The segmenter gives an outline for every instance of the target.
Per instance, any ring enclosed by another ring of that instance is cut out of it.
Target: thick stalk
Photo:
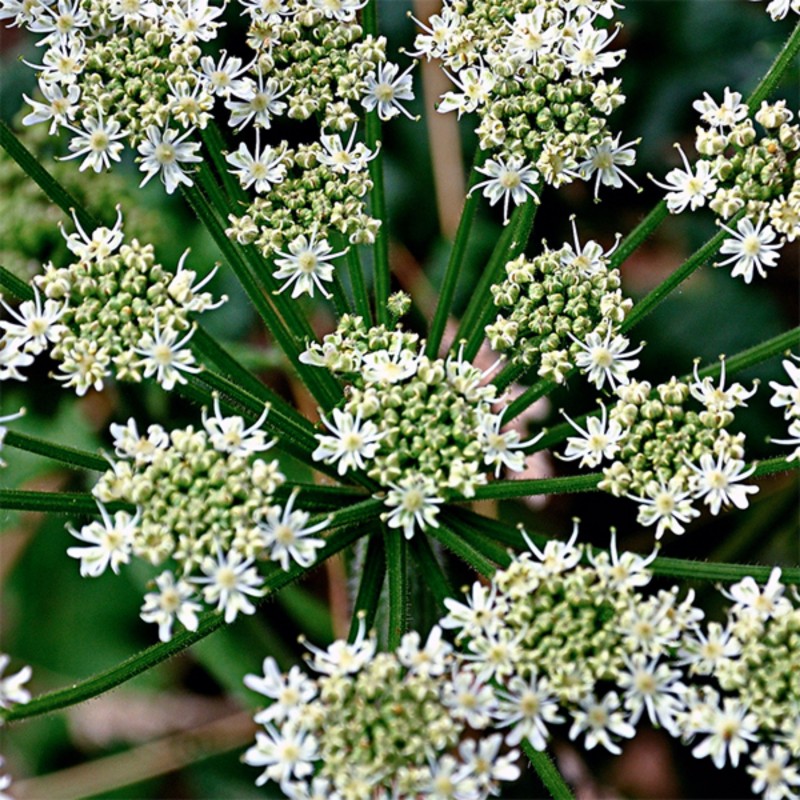
[[[388,640],[387,645],[389,650],[395,650],[400,644],[402,637],[407,632],[409,617],[408,543],[399,529],[393,529],[384,524],[383,529],[386,568],[388,583]]]
[[[522,748],[542,783],[550,794],[552,800],[574,800],[574,795],[547,752],[542,752],[535,750],[526,738],[521,744]]]
[[[363,615],[364,624],[367,630],[371,630],[374,626],[380,603],[386,572],[386,561],[383,536],[375,531],[369,538],[357,595],[354,606],[354,612],[348,637],[350,642],[354,641],[360,628],[360,619]]]

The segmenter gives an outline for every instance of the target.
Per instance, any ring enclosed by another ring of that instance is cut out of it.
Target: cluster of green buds
[[[68,248],[77,260],[65,267],[56,267],[51,263],[33,280],[34,298],[14,309],[1,301],[12,321],[0,321],[4,346],[0,376],[24,379],[18,368],[32,363],[33,357],[49,348],[49,354],[59,365],[56,378],[83,396],[91,387],[101,391],[105,380],[113,374],[120,380],[138,382],[153,375],[166,391],[187,380],[183,373],[196,373],[200,369],[187,345],[195,330],[189,315],[218,307],[226,298],[215,303],[210,293],[201,291],[214,272],[196,284],[196,272],[183,267],[188,251],[182,257],[174,274],[156,262],[152,245],[142,245],[135,239],[125,244],[122,229],[122,217],[120,213],[113,228],[99,227],[89,236],[76,220],[77,233],[65,236]]]
[[[423,646],[418,632],[406,634],[395,652],[377,652],[374,636],[365,634],[363,619],[353,642],[339,641],[324,650],[312,646],[311,666],[318,674],[312,679],[295,666],[284,676],[272,658],[264,659],[263,676],[246,675],[245,685],[268,698],[271,703],[254,717],[263,726],[243,760],[250,765],[265,768],[256,784],[277,783],[290,798],[324,798],[328,800],[388,800],[392,798],[466,798],[484,800],[499,793],[501,782],[517,780],[519,750],[501,751],[502,735],[481,736],[492,720],[488,711],[495,701],[491,686],[478,684],[471,675],[453,670],[452,646],[443,640],[441,629],[435,625]]]
[[[569,420],[581,435],[569,438],[563,459],[580,461],[581,466],[595,467],[605,460],[613,462],[604,469],[600,488],[616,496],[629,497],[640,505],[638,521],[645,526],[656,524],[656,539],[668,530],[679,535],[685,531],[684,524],[700,515],[692,501],[702,499],[713,515],[732,504],[741,509],[748,506],[748,495],[758,491],[757,487],[740,484],[754,472],[755,466],[746,467],[744,459],[744,434],[730,432],[735,410],[756,392],[756,387],[748,391],[738,382],[725,387],[724,360],[718,385],[709,377],[700,377],[695,363],[695,380],[689,383],[674,378],[653,388],[649,382],[634,380],[616,389],[617,401],[609,412],[603,405],[601,417],[589,417],[585,430]]]
[[[722,593],[732,604],[727,607],[725,623],[712,622],[684,637],[681,660],[692,680],[692,691],[687,696],[688,707],[680,723],[684,739],[706,736],[692,751],[698,758],[710,756],[717,767],[722,768],[728,760],[736,767],[741,754],[750,753],[747,771],[754,778],[753,789],[768,798],[798,798],[800,790],[800,678],[797,667],[800,656],[800,611],[796,589],[792,602],[781,579],[781,569],[775,568],[765,586],[760,586],[749,576]]]
[[[569,2],[518,0],[500,4],[486,0],[447,0],[440,14],[431,16],[416,39],[417,55],[438,59],[457,90],[445,93],[437,110],[479,114],[477,130],[481,149],[493,155],[480,170],[489,177],[484,192],[494,205],[502,196],[519,204],[543,182],[556,186],[578,179],[595,179],[595,196],[600,184],[619,187],[625,179],[633,183],[619,168],[634,163],[633,142],[623,145],[608,131],[607,116],[624,102],[619,79],[608,81],[602,76],[621,62],[625,51],[607,51],[616,34],[608,32],[607,26],[619,4],[605,0]]]
[[[765,100],[753,116],[742,100],[742,95],[727,88],[719,105],[708,93],[694,103],[703,123],[697,127],[696,148],[701,157],[692,168],[682,150],[683,169],[675,168],[666,175],[666,182],[657,184],[668,191],[666,199],[670,213],[679,213],[688,207],[693,211],[707,203],[719,218],[719,223],[729,236],[722,245],[720,253],[729,256],[716,266],[731,266],[733,276],[750,283],[756,273],[766,278],[766,269],[777,266],[780,252],[786,241],[794,241],[800,234],[800,126],[792,123],[794,113],[787,108],[784,99],[770,104]]]
[[[545,245],[543,252],[531,260],[522,255],[506,264],[506,279],[491,287],[494,303],[501,310],[495,321],[486,327],[486,335],[492,348],[499,352],[512,351],[514,361],[536,369],[541,377],[562,383],[573,368],[579,366],[599,389],[608,381],[612,388],[629,380],[628,373],[640,363],[631,357],[639,350],[625,352],[629,340],[619,334],[620,326],[632,306],[632,300],[623,297],[619,269],[609,267],[609,254],[597,242],[589,241],[581,248],[573,220],[574,246],[566,242],[560,249],[552,250]]]
[[[674,663],[683,636],[696,627],[703,614],[694,604],[692,595],[679,599],[677,587],[646,595],[642,590],[652,581],[648,567],[656,552],[645,558],[629,552],[618,553],[613,533],[610,551],[594,553],[590,547],[576,543],[578,524],[569,542],[551,540],[540,550],[524,535],[531,548],[494,575],[490,586],[474,583],[467,604],[447,599],[448,614],[439,624],[457,631],[456,642],[465,644],[459,655],[465,670],[495,684],[500,706],[492,713],[498,725],[509,729],[505,740],[512,745],[526,738],[536,750],[545,750],[554,724],[570,723],[569,738],[576,740],[583,737],[586,749],[601,745],[614,754],[621,752],[617,739],[633,737],[636,725],[646,712],[651,723],[676,735],[678,714],[684,709],[682,672]]]
[[[304,363],[324,367],[348,380],[347,398],[342,409],[334,409],[331,420],[322,417],[329,434],[317,434],[319,445],[312,457],[336,466],[341,476],[352,470],[361,470],[388,490],[384,503],[392,510],[385,515],[389,527],[402,527],[406,538],[411,538],[416,527],[437,526],[438,505],[453,497],[473,497],[476,487],[487,482],[486,468],[520,470],[525,466],[521,449],[533,442],[521,442],[517,430],[501,431],[503,412],[495,413],[491,405],[498,400],[494,385],[483,385],[485,374],[459,355],[433,359],[424,354],[424,342],[417,334],[381,326],[369,328],[362,317],[344,315],[336,331],[325,337],[321,343],[311,345],[301,358]]]
[[[776,443],[795,446],[795,448],[786,460],[791,461],[800,458],[800,369],[793,361],[800,361],[800,356],[793,355],[782,362],[785,371],[792,384],[784,385],[774,381],[770,381],[770,386],[774,391],[770,401],[771,406],[784,409],[784,419],[789,421],[788,433],[790,438],[784,440],[772,439]]]
[[[266,460],[263,455],[273,444],[261,429],[269,409],[249,428],[240,416],[224,416],[216,400],[213,416],[204,412],[202,428],[187,427],[170,431],[153,424],[141,435],[134,420],[111,426],[116,457],[92,490],[102,518],[70,532],[83,544],[67,549],[69,555],[80,560],[81,575],[96,577],[110,567],[115,573],[134,556],[158,566],[170,560],[172,567],[156,578],[157,591],[146,596],[141,616],[145,621],[158,623],[160,639],[169,640],[176,617],[187,629],[195,630],[202,600],[223,612],[228,623],[240,613],[251,614],[256,609],[251,600],[265,594],[264,579],[255,562],[272,561],[289,571],[292,561],[310,567],[324,541],[312,535],[328,525],[327,518],[308,526],[309,513],[293,508],[297,493],[296,489],[283,506],[275,502],[275,494],[286,481],[277,460]],[[109,511],[109,504],[135,507],[134,514],[126,510]]]

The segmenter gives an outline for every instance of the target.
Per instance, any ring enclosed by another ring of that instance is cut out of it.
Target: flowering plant
[[[414,16],[414,43],[396,56],[379,27],[377,0],[0,0],[0,19],[36,37],[35,90],[25,95],[21,125],[61,141],[61,165],[31,151],[42,144],[0,121],[0,147],[66,216],[50,259],[27,274],[0,266],[0,379],[12,400],[45,381],[87,408],[104,403],[102,443],[95,450],[27,433],[21,402],[0,416],[3,453],[35,453],[75,471],[81,491],[1,489],[0,508],[68,514],[56,569],[120,586],[124,572],[137,587],[140,620],[156,625],[158,642],[74,686],[29,695],[30,666],[0,681],[0,721],[20,721],[92,699],[186,650],[230,639],[204,666],[234,693],[243,685],[268,700],[244,763],[264,770],[253,780],[289,798],[484,800],[535,776],[553,797],[568,798],[583,779],[566,756],[601,748],[616,756],[645,726],[743,779],[766,800],[800,797],[799,567],[777,549],[771,566],[750,565],[732,532],[719,552],[678,549],[714,517],[731,529],[734,508],[760,529],[758,495],[800,464],[800,375],[797,328],[749,336],[742,350],[666,377],[635,332],[643,319],[696,271],[719,266],[727,282],[761,283],[786,269],[800,228],[800,125],[778,89],[800,50],[798,26],[748,96],[730,86],[694,101],[696,155],[676,144],[681,164],[644,179],[637,166],[639,139],[624,137],[613,113],[623,107],[624,7],[613,0],[445,0],[434,13]],[[419,63],[427,89],[438,66],[446,81],[429,113],[476,137],[462,207],[432,303],[405,277],[392,241],[389,157],[394,126],[418,124],[414,74]],[[186,249],[172,261],[128,223],[135,215],[82,202],[68,183],[120,180],[128,171],[153,196],[180,195],[222,260],[210,269]],[[625,273],[669,215],[692,216],[706,207],[716,218],[716,232],[643,297],[634,298]],[[644,190],[662,195],[652,210],[602,245],[574,215],[550,226],[541,246],[528,240],[545,207],[572,192],[609,205],[616,191]],[[614,506],[611,536],[586,532],[603,501],[586,508],[569,538],[546,532],[560,514],[530,502],[554,495],[606,492]],[[263,603],[273,596],[296,611],[313,676],[301,670],[270,625]],[[468,270],[479,214],[499,218],[477,275]],[[775,434],[764,458],[746,416],[760,407]],[[318,585],[294,586],[324,563],[332,612],[320,607]],[[782,357],[782,377],[740,381],[742,372]],[[279,354],[265,370],[263,350],[241,342],[258,327]],[[765,7],[775,22],[800,9],[777,0]],[[465,602],[453,582],[477,572]],[[627,527],[632,550],[617,545]]]

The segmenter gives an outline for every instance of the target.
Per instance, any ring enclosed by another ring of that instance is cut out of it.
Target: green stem
[[[350,245],[347,250],[345,257],[349,276],[353,292],[357,313],[362,316],[368,324],[372,324],[372,311],[370,305],[370,301],[364,276],[363,268],[356,245]]]
[[[456,596],[455,588],[434,554],[428,538],[422,535],[415,535],[410,543],[410,550],[425,585],[429,588],[441,610],[445,610],[444,600]]]
[[[16,706],[9,710],[0,710],[0,720],[15,721],[53,712],[93,698],[124,683],[134,677],[185,650],[223,625],[223,616],[217,612],[210,612],[201,616],[197,632],[182,631],[167,642],[152,646],[107,670],[67,688],[56,690],[35,698],[26,704]],[[364,533],[364,519],[354,523],[344,515],[340,517],[335,514],[337,530],[328,537],[325,546],[318,553],[317,564],[350,545]],[[266,595],[258,600],[259,604],[266,602],[270,597],[314,568],[304,568],[294,564],[289,571],[275,570],[265,579]]]
[[[109,468],[109,462],[100,456],[84,450],[56,444],[46,440],[13,431],[7,431],[4,441],[5,446],[11,447],[44,456],[53,460],[71,466],[102,472]]]
[[[477,147],[470,172],[467,194],[446,269],[436,309],[428,334],[426,355],[432,359],[437,357],[442,338],[451,309],[456,286],[461,273],[468,242],[476,212],[481,197],[480,193],[469,193],[481,175],[476,170],[485,162],[489,152]]]
[[[339,317],[352,312],[351,302],[348,298],[341,276],[334,270],[331,288],[331,293],[334,306],[336,312]]]
[[[408,561],[408,544],[400,530],[383,525],[383,533],[385,552],[385,560],[388,582],[388,650],[395,650],[400,644],[402,637],[407,631],[409,618],[408,609],[409,600]]]
[[[495,567],[493,563],[480,552],[447,527],[440,523],[438,527],[428,527],[426,533],[431,537],[437,540],[474,570],[485,577],[490,578],[494,575]]]
[[[100,227],[102,223],[81,205],[71,193],[44,168],[4,121],[0,120],[0,145],[33,181],[37,183],[51,201],[58,206],[69,216],[74,212],[77,219],[81,226],[88,232]]]
[[[34,293],[32,287],[27,283],[16,276],[5,267],[0,266],[0,289],[4,290],[17,299],[21,301],[26,301],[34,298]]]
[[[503,231],[481,276],[461,321],[455,343],[456,349],[463,336],[467,342],[464,351],[464,356],[468,361],[474,358],[484,338],[484,328],[495,306],[488,299],[490,295],[490,287],[497,281],[507,262],[519,256],[526,246],[538,209],[538,204],[532,198],[516,208],[509,223]],[[537,193],[542,187],[536,186]]]
[[[468,545],[495,564],[506,567],[510,564],[511,558],[506,548],[498,544],[494,538],[466,524],[457,516],[445,511],[442,516],[447,525]]]
[[[645,217],[621,242],[609,259],[608,269],[617,269],[653,232],[669,215],[666,200],[661,200]]]
[[[542,783],[550,794],[552,800],[574,800],[574,796],[570,788],[547,752],[540,752],[533,748],[529,741],[526,739],[521,742],[521,746]]]
[[[517,361],[511,361],[502,369],[492,381],[498,392],[501,392],[510,385],[521,378],[530,368],[529,366]],[[507,408],[506,413],[509,413]]]
[[[511,498],[515,498],[538,495],[586,492],[595,491],[602,477],[599,473],[568,476],[553,478],[521,480],[498,480],[477,488],[473,499],[477,500]]]
[[[0,510],[14,510],[44,512],[75,515],[84,514],[98,514],[97,500],[90,494],[83,492],[43,492],[27,490],[0,490]],[[104,504],[110,511],[123,510],[134,511],[134,505],[116,502]]]
[[[540,398],[548,394],[559,385],[553,381],[546,379],[541,379],[530,386],[508,406],[504,415],[504,420],[507,422],[516,418]]]
[[[389,324],[390,320],[387,305],[390,289],[389,244],[388,217],[385,193],[382,150],[378,149],[377,155],[371,159],[368,166],[372,187],[370,191],[370,204],[372,216],[382,222],[374,244],[374,283],[376,319],[379,324]],[[376,110],[366,113],[365,139],[367,148],[374,152],[380,146],[381,132],[381,122]],[[378,23],[378,0],[369,0],[362,13],[362,22],[365,34],[375,37],[379,36]]]
[[[768,98],[778,84],[784,73],[794,61],[800,49],[800,23],[798,23],[788,39],[765,75],[751,94],[747,101],[748,108],[752,114],[760,107],[762,101]]]
[[[212,120],[201,132],[202,141],[221,180],[226,193],[235,203],[247,204],[249,200],[247,193],[242,187],[240,182],[229,170],[224,154],[228,150],[228,145],[216,123]]]
[[[360,627],[359,619],[363,616],[365,626],[368,631],[374,627],[376,617],[380,606],[380,600],[386,573],[386,559],[384,549],[384,537],[376,531],[369,538],[357,595],[348,640],[353,643],[357,635]]]

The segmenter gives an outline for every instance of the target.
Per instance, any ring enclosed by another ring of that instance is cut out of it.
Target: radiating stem
[[[378,612],[386,573],[386,560],[383,534],[377,531],[370,535],[363,564],[349,635],[349,641],[354,642],[360,627],[359,616],[363,614],[364,623],[367,630],[373,629]]]
[[[60,445],[35,437],[9,430],[5,433],[4,446],[11,447],[44,456],[53,460],[70,466],[103,472],[109,467],[109,462],[100,456],[90,452],[71,447]]]
[[[574,800],[574,795],[547,752],[541,752],[534,749],[528,740],[524,739],[521,743],[522,748],[541,781],[553,800]]]
[[[400,644],[403,635],[407,632],[409,616],[408,544],[400,530],[390,528],[384,524],[383,531],[386,569],[388,580],[388,640],[387,645],[389,650],[395,650]]]
[[[476,286],[466,310],[462,318],[455,344],[457,349],[459,341],[463,338],[467,341],[464,351],[464,356],[468,361],[474,358],[484,338],[484,328],[494,308],[491,298],[490,288],[499,278],[506,263],[520,255],[526,246],[539,205],[532,199],[528,199],[523,205],[516,208],[509,223],[504,229]],[[542,187],[536,186],[537,193]]]
[[[478,182],[480,175],[475,168],[482,166],[488,156],[488,151],[477,148],[470,173],[467,194],[450,254],[432,323],[428,332],[426,354],[429,358],[436,358],[451,309],[454,294],[461,272],[474,219],[481,195],[477,193],[470,194],[469,190]]]

